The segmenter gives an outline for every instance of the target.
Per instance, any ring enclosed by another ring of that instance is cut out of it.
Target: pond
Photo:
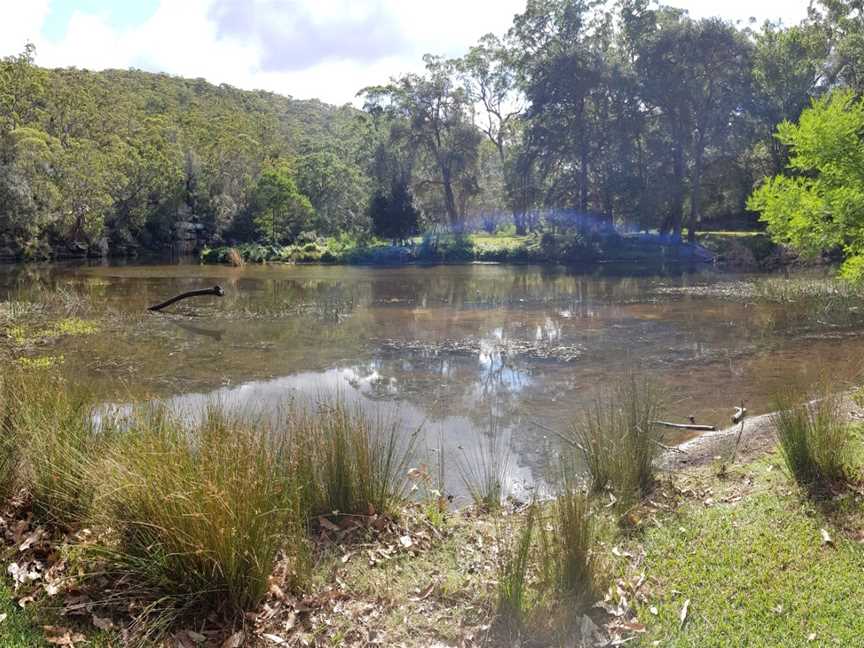
[[[702,272],[639,276],[609,269],[585,273],[554,267],[483,265],[384,268],[307,266],[248,266],[242,269],[181,263],[169,265],[34,265],[0,267],[0,298],[37,283],[61,289],[73,300],[81,298],[119,323],[97,334],[61,337],[51,352],[64,355],[62,370],[109,402],[158,397],[187,408],[214,399],[272,409],[290,397],[311,400],[334,395],[367,408],[396,409],[406,430],[422,426],[431,447],[442,439],[448,454],[469,453],[493,433],[510,446],[515,483],[531,483],[540,476],[560,442],[549,430],[567,431],[582,407],[631,367],[638,366],[666,386],[669,396],[669,418],[683,422],[692,415],[698,423],[724,426],[742,399],[753,414],[769,411],[772,393],[790,380],[811,378],[826,370],[843,377],[853,374],[864,349],[864,311],[860,316],[854,299],[779,299],[759,287],[767,279]],[[223,286],[226,296],[186,301],[161,314],[145,314],[146,308],[175,294],[216,284]]]

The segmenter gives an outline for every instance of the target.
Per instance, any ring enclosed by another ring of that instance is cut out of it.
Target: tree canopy
[[[400,237],[428,228],[468,229],[514,227],[517,234],[558,232],[565,221],[577,229],[614,225],[620,230],[653,230],[675,242],[708,227],[757,227],[760,213],[774,235],[798,247],[849,246],[847,239],[793,240],[768,196],[779,187],[802,187],[827,173],[819,163],[805,171],[803,148],[789,125],[804,114],[844,120],[855,111],[842,93],[843,112],[820,98],[830,92],[864,91],[860,66],[864,29],[858,0],[817,0],[800,25],[741,25],[715,18],[695,19],[683,11],[646,0],[528,0],[505,34],[488,34],[458,59],[427,54],[423,72],[402,75],[358,92],[364,108],[342,107],[139,71],[46,70],[36,66],[33,46],[0,61],[0,256],[42,257],[70,253],[119,253],[170,247],[182,232],[195,231],[196,243],[285,242],[300,234]],[[747,202],[764,177],[789,174],[770,181]],[[395,199],[402,217],[387,216]]]

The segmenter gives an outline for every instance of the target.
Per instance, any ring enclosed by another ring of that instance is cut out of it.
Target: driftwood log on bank
[[[191,297],[202,296],[215,296],[220,297],[224,296],[224,290],[218,285],[211,288],[189,291],[178,295],[166,301],[148,308],[149,311],[157,312],[177,302]]]
[[[697,431],[716,431],[716,427],[708,425],[686,424],[681,424],[663,421],[653,421],[653,424],[669,428],[686,430]]]

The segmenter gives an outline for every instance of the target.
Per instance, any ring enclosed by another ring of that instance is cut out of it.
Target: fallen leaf
[[[628,622],[621,624],[621,628],[634,632],[643,633],[647,630],[646,626],[640,623],[634,621],[632,622]]]
[[[826,529],[822,528],[821,527],[820,532],[822,539],[823,545],[833,545],[833,540],[829,533]]]
[[[189,638],[196,643],[203,643],[207,641],[207,637],[204,635],[187,629],[186,633]]]
[[[687,620],[689,611],[690,603],[691,603],[690,599],[686,599],[682,608],[679,615],[680,623],[681,628],[683,628]]]
[[[281,646],[286,646],[290,643],[285,639],[277,635],[273,634],[263,634],[262,637],[275,644]]]
[[[409,598],[410,601],[415,602],[425,600],[432,592],[434,590],[435,584],[434,582],[430,583],[421,591],[418,590],[417,595]]]
[[[408,548],[412,547],[413,546],[413,542],[410,536],[406,535],[400,537],[400,542],[403,547]]]
[[[616,546],[612,548],[612,554],[616,556],[617,557],[621,557],[632,558],[632,554],[630,552],[622,551]]]
[[[816,640],[817,636],[816,633],[812,633],[807,636],[807,638],[808,642],[812,642]]]
[[[92,622],[95,627],[102,630],[108,630],[113,629],[114,625],[110,618],[106,618],[100,617],[93,613],[92,618]]]
[[[4,613],[0,614],[0,623],[1,623],[6,620],[7,616],[8,616],[7,613]]]
[[[223,643],[221,648],[240,648],[242,645],[245,638],[245,634],[242,630],[235,633],[226,639]]]
[[[318,520],[320,526],[328,530],[336,532],[341,531],[340,527],[332,522],[324,516],[319,516]]]
[[[650,606],[649,610],[652,615],[657,616],[659,612],[657,607],[655,606]]]

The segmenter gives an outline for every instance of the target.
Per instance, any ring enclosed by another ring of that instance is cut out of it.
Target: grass
[[[32,613],[27,610],[22,610],[15,602],[12,591],[4,584],[0,584],[0,614],[4,618],[0,624],[0,645],[4,648],[28,648],[45,647],[49,645],[44,639],[42,629]]]
[[[659,434],[655,421],[660,417],[663,399],[658,387],[645,377],[631,372],[611,388],[601,393],[574,424],[575,444],[587,470],[591,489],[595,494],[610,488],[624,503],[636,500],[651,490],[655,479],[656,469],[654,463],[660,451]]]
[[[506,496],[510,475],[511,454],[509,446],[509,440],[498,426],[493,422],[487,432],[477,431],[477,442],[471,453],[463,450],[456,459],[456,467],[461,479],[475,506],[487,511],[499,511]]]
[[[398,420],[380,413],[370,416],[337,400],[332,403],[323,403],[314,411],[295,410],[287,419],[288,434],[292,447],[293,470],[302,475],[304,506],[311,516],[338,514],[347,515],[372,515],[376,513],[395,513],[404,501],[407,487],[407,475],[419,430],[407,438],[403,437]]]
[[[864,560],[857,534],[862,524],[862,507],[857,494],[847,493],[826,508],[803,497],[778,467],[782,460],[774,457],[741,468],[722,482],[704,474],[686,476],[686,489],[703,493],[710,488],[713,501],[706,505],[703,496],[691,497],[669,514],[659,514],[626,549],[645,560],[619,559],[619,576],[630,581],[644,574],[648,584],[641,599],[635,598],[638,620],[648,628],[640,645],[651,646],[655,640],[664,646],[709,648],[733,645],[769,647],[840,646],[860,645],[864,630],[864,620],[852,602],[864,597],[864,580],[860,579]],[[691,602],[685,624],[681,624],[680,611],[688,598]],[[830,534],[831,544],[824,543],[822,528]]]
[[[131,584],[130,598],[141,597],[152,602],[144,615],[149,629],[168,627],[178,618],[208,610],[235,619],[256,605],[264,594],[279,552],[285,549],[294,560],[297,582],[302,582],[305,556],[299,488],[290,470],[285,449],[269,429],[213,406],[208,407],[199,423],[190,424],[173,414],[159,409],[135,414],[125,424],[125,435],[98,465],[102,475],[94,518],[111,531],[108,541],[88,549],[97,559],[105,562],[107,571]]]
[[[537,504],[531,504],[519,529],[510,535],[510,543],[504,542],[501,552],[497,590],[497,617],[501,626],[500,630],[509,634],[519,634],[523,629],[526,617],[531,610],[529,597],[531,593],[530,572],[533,560],[533,552],[538,514]]]
[[[799,390],[789,389],[775,396],[775,408],[777,412],[772,419],[787,470],[803,486],[822,487],[845,482],[849,476],[850,446],[850,431],[842,411],[842,396],[834,394],[823,388],[817,391],[816,398],[808,403],[809,398]]]

